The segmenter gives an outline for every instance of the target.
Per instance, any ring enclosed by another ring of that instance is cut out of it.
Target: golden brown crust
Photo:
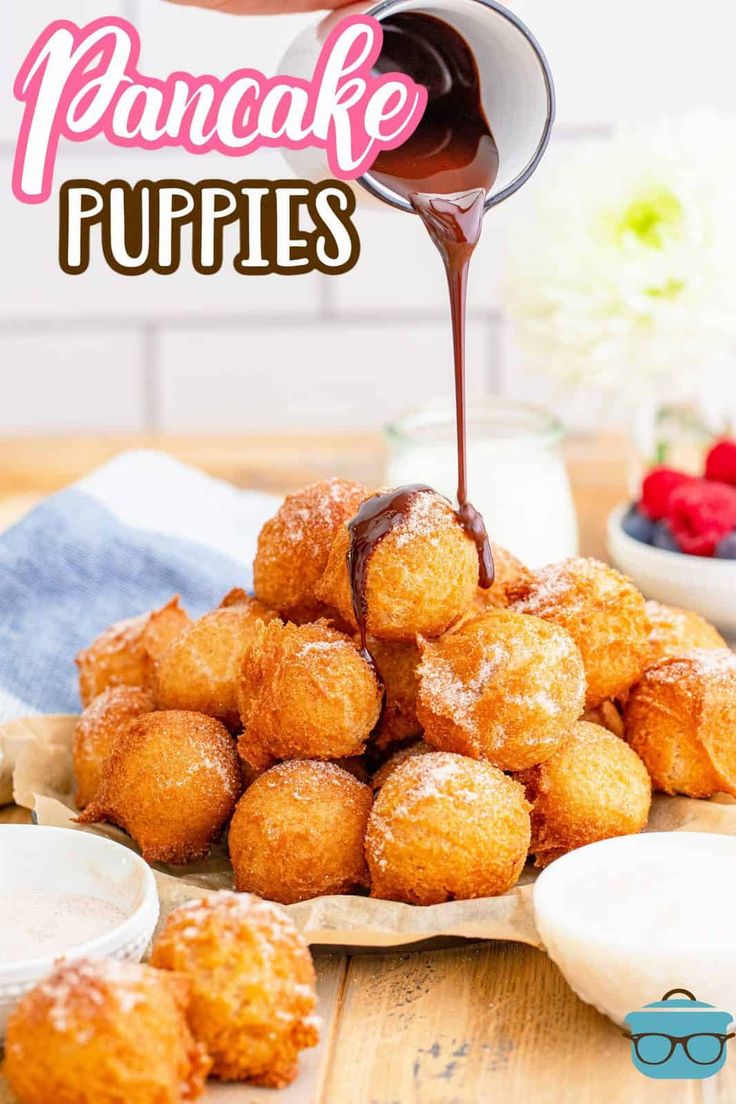
[[[587,722],[601,726],[618,737],[623,739],[625,735],[623,715],[623,705],[606,699],[594,709],[586,710],[581,720]]]
[[[150,962],[161,969],[179,971],[191,984],[189,1019],[195,1037],[205,1046],[213,1060],[213,1076],[226,1080],[240,1080],[281,1089],[295,1078],[299,1051],[318,1042],[318,1022],[314,1014],[316,999],[314,967],[306,943],[282,909],[249,895],[219,893],[204,899],[196,900],[172,911],[154,945]]]
[[[535,866],[542,867],[566,852],[595,841],[621,835],[639,833],[647,824],[651,799],[651,783],[644,764],[627,744],[607,730],[595,724],[580,721],[553,756],[541,764],[515,776],[525,786],[527,799],[531,804],[532,837],[530,851],[535,857]]]
[[[164,606],[157,610],[115,623],[107,629],[87,648],[80,651],[75,660],[79,673],[80,698],[85,707],[108,687],[121,685],[150,687],[155,662],[169,644],[191,621],[179,604],[179,597],[175,596]]]
[[[254,565],[254,587],[256,596],[267,605],[279,611],[285,618],[302,623],[323,615],[323,606],[316,594],[316,587],[324,571],[336,533],[355,513],[368,492],[364,486],[349,480],[335,478],[315,483],[287,496],[274,517],[267,521],[260,533]]]
[[[478,582],[478,560],[476,547],[461,527],[450,503],[439,495],[427,492],[414,496],[407,516],[378,544],[370,558],[366,577],[367,629],[369,634],[379,639],[413,641],[419,633],[428,637],[438,636],[461,617],[472,601]],[[356,628],[347,563],[350,537],[347,526],[343,524],[337,532],[322,580],[317,589],[318,598],[335,608],[347,623]]]
[[[364,844],[366,825],[372,802],[371,789],[334,763],[293,760],[272,767],[251,784],[238,803],[229,831],[228,844],[237,888],[285,904],[325,895],[348,893],[367,884]]]
[[[632,691],[625,710],[625,737],[646,765],[655,789],[671,794],[680,793],[693,797],[708,797],[717,792],[736,793],[736,658],[728,649],[699,649],[678,657],[666,657],[649,668]]]
[[[273,621],[261,628],[259,642],[244,653],[238,695],[244,730],[238,745],[242,757],[255,769],[270,766],[275,760],[297,758],[331,759],[360,755],[379,715],[381,698],[376,677],[352,639],[328,626],[324,621],[300,626]]]
[[[384,689],[384,701],[379,722],[374,733],[374,740],[376,748],[383,749],[392,744],[421,736],[422,729],[416,713],[416,702],[418,690],[417,670],[420,658],[419,648],[416,641],[381,641],[369,639],[368,648],[375,661]]]
[[[372,779],[373,790],[378,790],[397,767],[410,758],[427,754],[433,753],[437,750],[423,740],[418,740],[413,743],[394,751],[381,765],[375,772]]]
[[[81,811],[93,800],[98,790],[103,766],[121,729],[131,720],[154,709],[153,697],[150,691],[141,687],[114,686],[104,691],[87,706],[76,725],[73,743],[73,763],[76,782],[76,804]]]
[[[510,610],[490,610],[437,641],[423,643],[419,673],[418,717],[424,728],[425,740],[437,748],[487,760],[503,770],[520,770],[536,764],[553,754],[583,710],[585,681],[581,656],[570,634],[557,625]]]
[[[185,1017],[189,996],[189,984],[179,975],[165,974],[144,965],[107,959],[60,966],[20,1000],[8,1023],[4,1072],[16,1096],[25,1104],[49,1104],[50,1100],[87,1104],[175,1104],[200,1098],[211,1063],[202,1044],[194,1042]]]
[[[184,711],[163,711],[147,714],[129,723],[120,734],[104,766],[97,796],[77,820],[87,824],[107,820],[126,830],[139,846],[144,858],[150,862],[186,863],[204,857],[231,817],[242,788],[240,765],[234,740],[220,722],[202,714]]]
[[[237,600],[208,613],[193,623],[172,642],[157,661],[153,683],[153,688],[158,708],[164,710],[189,710],[213,716],[232,730],[240,729],[240,718],[237,699],[237,689],[243,653],[257,638],[257,626],[278,616],[255,599],[238,594]]]
[[[501,895],[516,884],[526,859],[530,838],[529,809],[522,786],[493,766],[454,754],[440,752],[408,758],[391,773],[378,792],[368,823],[366,851],[371,877],[371,896],[427,906],[449,900]]]
[[[485,612],[489,607],[500,608],[508,608],[508,591],[529,581],[532,576],[531,571],[506,549],[492,541],[491,545],[494,565],[494,584],[488,589],[478,587],[471,606],[470,614],[475,615]]]
[[[716,628],[696,612],[663,604],[649,599],[645,605],[650,628],[648,666],[665,657],[682,655],[694,649],[728,648],[727,643]]]
[[[573,558],[543,568],[527,580],[511,587],[508,593],[510,607],[521,613],[530,614],[558,624],[571,634],[582,654],[587,682],[586,708],[593,709],[607,699],[624,698],[630,687],[638,680],[647,662],[649,626],[643,597],[628,578],[604,564],[592,559]]]

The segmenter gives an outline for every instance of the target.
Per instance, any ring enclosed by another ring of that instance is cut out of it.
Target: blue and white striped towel
[[[81,481],[47,499],[18,524],[0,536],[0,721],[37,713],[76,712],[80,709],[74,655],[112,622],[154,608],[178,593],[189,613],[196,616],[215,606],[232,586],[251,586],[251,567],[260,526],[274,511],[278,500],[259,492],[243,491],[189,467],[164,454],[149,450],[123,453]]]

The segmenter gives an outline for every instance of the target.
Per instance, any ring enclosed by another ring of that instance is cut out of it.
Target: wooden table
[[[305,1054],[298,1081],[282,1093],[248,1090],[245,1101],[287,1104],[559,1104],[732,1104],[736,1099],[736,1060],[714,1079],[700,1083],[654,1082],[637,1073],[629,1059],[629,1045],[616,1027],[576,998],[545,954],[518,944],[490,943],[422,953],[343,955],[318,955],[316,961],[323,1028],[321,1046]],[[123,447],[157,446],[240,484],[282,491],[323,475],[340,474],[378,483],[382,461],[381,442],[372,436],[251,438],[93,439],[0,441],[0,525],[10,523],[42,495],[82,474]],[[630,456],[616,439],[569,442],[568,457],[580,516],[582,550],[588,554],[603,555],[603,520],[610,507],[624,495]],[[0,819],[26,819],[24,811],[10,809]]]

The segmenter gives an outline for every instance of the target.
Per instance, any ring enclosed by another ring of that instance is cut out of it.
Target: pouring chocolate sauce
[[[479,72],[469,44],[453,27],[437,17],[412,12],[393,15],[383,21],[383,49],[376,66],[380,72],[402,71],[429,90],[427,108],[414,134],[398,149],[382,152],[373,164],[370,175],[410,202],[440,253],[447,274],[451,311],[454,354],[458,483],[458,519],[478,549],[480,586],[491,587],[494,573],[490,542],[482,517],[467,499],[467,446],[465,369],[466,297],[469,264],[481,232],[486,196],[496,180],[499,164],[498,150],[482,106]],[[354,610],[365,655],[367,607],[365,589],[368,562],[376,546],[406,515],[415,496],[432,489],[418,483],[369,498],[349,525],[351,539],[348,561]]]

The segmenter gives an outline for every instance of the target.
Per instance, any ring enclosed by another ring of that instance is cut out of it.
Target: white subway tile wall
[[[0,279],[0,432],[147,429],[194,431],[377,427],[423,396],[432,397],[451,389],[451,349],[443,275],[433,248],[410,216],[388,211],[360,211],[356,218],[363,246],[356,270],[341,277],[245,277],[228,267],[216,276],[198,276],[185,264],[175,276],[124,277],[111,272],[98,257],[84,276],[65,276],[57,266],[57,200],[29,207],[11,198],[9,181],[21,106],[12,97],[12,79],[37,33],[55,17],[87,22],[103,11],[95,0],[37,0],[13,4],[0,39],[0,162],[2,267]],[[731,52],[736,30],[736,7],[731,0],[701,0],[697,7],[670,0],[621,0],[608,6],[583,0],[512,0],[510,6],[531,26],[551,59],[560,105],[554,143],[560,149],[588,134],[605,134],[615,122],[703,105],[736,111]],[[221,74],[249,64],[272,72],[293,36],[318,15],[239,18],[153,0],[107,0],[103,12],[129,17],[140,30],[143,69],[161,76],[176,68]],[[510,220],[524,217],[524,193],[488,217],[470,281],[469,389],[476,394],[525,389],[517,378],[502,310],[503,268]],[[277,152],[242,159],[163,152],[153,155],[122,151],[99,143],[63,146],[55,179],[168,177],[279,178],[290,175]],[[529,190],[543,184],[544,166]]]

